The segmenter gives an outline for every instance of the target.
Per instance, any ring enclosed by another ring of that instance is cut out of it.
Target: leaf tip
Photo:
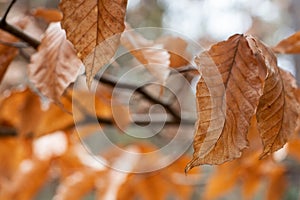
[[[193,158],[186,166],[184,171],[185,173],[186,176],[187,174],[190,170],[196,166],[195,161],[197,161]]]

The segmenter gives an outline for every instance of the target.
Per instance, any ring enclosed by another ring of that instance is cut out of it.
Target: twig
[[[37,49],[40,44],[41,43],[37,40],[28,35],[22,31],[11,25],[7,23],[6,18],[7,20],[7,16],[10,11],[12,7],[16,2],[18,0],[12,0],[3,17],[1,18],[0,23],[0,29],[1,29],[17,37],[27,43],[34,48]]]
[[[20,42],[16,42],[10,43],[12,42],[7,42],[0,40],[0,44],[7,46],[9,46],[19,48],[26,48],[30,46],[31,45],[26,44],[28,43]]]
[[[177,68],[171,71],[171,74],[182,73],[191,72],[195,72],[199,73],[198,69],[191,65],[187,65],[189,66],[185,66]]]
[[[4,126],[0,126],[0,137],[6,137],[13,136],[17,136],[17,130],[15,128],[11,127]]]
[[[34,48],[37,49],[40,44],[41,43],[37,40],[28,35],[22,31],[11,25],[6,22],[4,23],[3,24],[1,19],[0,24],[0,29],[1,29],[17,37],[25,42]]]
[[[174,118],[176,120],[180,122],[181,118],[181,116],[168,104],[154,97],[147,92],[144,87],[146,86],[138,87],[136,85],[132,85],[127,83],[121,83],[113,80],[113,78],[108,78],[108,76],[106,75],[102,75],[101,77],[97,76],[94,78],[102,83],[107,84],[113,87],[115,87],[133,90],[138,93],[142,95],[147,100],[152,103],[161,105],[162,106],[166,109],[167,112],[171,114]]]
[[[10,11],[12,7],[16,2],[18,0],[12,0],[7,9],[5,13],[0,22],[1,23],[6,23],[6,17],[7,19],[8,14]]]

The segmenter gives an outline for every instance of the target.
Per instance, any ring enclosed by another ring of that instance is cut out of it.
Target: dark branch
[[[5,13],[3,17],[1,18],[0,23],[0,29],[1,29],[17,37],[27,43],[34,48],[37,49],[40,43],[40,42],[28,35],[22,31],[11,25],[7,23],[7,18],[8,14],[10,11],[12,7],[16,2],[18,0],[12,0]]]
[[[168,104],[154,97],[147,92],[144,87],[146,86],[138,87],[136,85],[132,85],[127,83],[122,83],[118,82],[112,78],[107,76],[108,75],[103,75],[101,76],[97,76],[94,78],[102,83],[107,84],[113,87],[115,87],[133,90],[138,93],[142,95],[146,99],[150,102],[156,104],[158,104],[164,107],[168,113],[172,115],[175,120],[180,122],[181,118],[179,114]]]
[[[17,131],[16,129],[12,127],[4,126],[0,125],[0,137],[6,137],[13,136],[17,136]]]
[[[191,65],[187,65],[189,66],[185,66],[177,68],[171,71],[171,74],[182,73],[190,72],[194,72],[199,73],[199,70],[193,66]]]
[[[12,0],[7,9],[5,13],[0,22],[2,25],[2,23],[6,23],[6,21],[8,14],[10,11],[12,7],[16,2],[18,0]]]
[[[0,40],[0,44],[7,46],[19,48],[21,49],[22,48],[26,48],[30,46],[31,45],[26,44],[28,43],[20,42],[7,42]]]
[[[22,40],[34,48],[37,49],[40,44],[41,43],[37,40],[28,35],[21,30],[20,30],[13,26],[5,22],[3,24],[1,19],[0,28],[1,29],[13,35]]]

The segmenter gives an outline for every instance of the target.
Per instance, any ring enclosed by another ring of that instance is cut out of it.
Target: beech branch
[[[40,42],[16,27],[11,25],[7,22],[7,17],[12,7],[16,2],[18,0],[12,0],[7,9],[4,15],[0,20],[0,29],[1,29],[11,34],[25,42],[34,48],[37,49],[40,43]]]
[[[181,123],[189,125],[193,125],[195,121],[189,120],[181,119],[180,113],[177,112],[170,104],[166,103],[155,97],[150,94],[145,88],[145,86],[138,87],[134,85],[126,83],[121,83],[114,79],[116,78],[105,75],[100,77],[96,75],[95,79],[104,84],[106,84],[112,87],[116,87],[131,90],[139,94],[146,100],[153,104],[158,104],[164,107],[167,113],[171,115],[173,119],[168,121],[159,120],[157,121],[148,121],[137,120],[132,123],[140,125],[156,124],[175,125],[180,125]],[[32,37],[16,27],[12,25],[7,22],[7,17],[13,6],[17,0],[12,0],[3,16],[0,20],[0,29],[5,31],[22,40],[24,43],[11,44],[4,41],[0,41],[0,43],[6,45],[10,46],[14,46],[18,48],[23,48],[31,46],[35,49],[37,49],[41,42]],[[16,136],[17,134],[16,129],[10,127],[6,127],[0,126],[0,136]],[[196,71],[195,67],[189,66],[183,66],[185,67],[175,69],[178,73],[183,73],[191,71]],[[113,125],[114,123],[112,119],[105,119],[98,116],[97,121],[102,124]],[[79,122],[79,125],[82,125],[90,123],[91,119],[88,115],[82,122]],[[75,125],[70,125],[69,129],[70,127]]]

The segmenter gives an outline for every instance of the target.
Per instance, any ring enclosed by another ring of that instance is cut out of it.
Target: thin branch
[[[12,0],[7,9],[5,13],[0,22],[2,25],[2,23],[6,23],[6,19],[8,15],[8,14],[10,11],[12,7],[16,2],[18,0]]]
[[[1,29],[9,33],[22,40],[34,48],[37,49],[40,44],[41,43],[37,40],[33,38],[17,28],[5,22],[5,23],[0,23],[0,29]],[[2,22],[2,20],[0,21]]]
[[[156,104],[158,104],[164,107],[168,113],[172,115],[176,121],[180,121],[181,120],[181,116],[168,104],[162,101],[155,97],[154,97],[145,90],[145,86],[139,87],[135,86],[137,85],[133,85],[126,83],[122,83],[118,82],[112,78],[110,78],[106,75],[102,75],[101,77],[97,76],[96,75],[95,79],[102,83],[107,84],[113,87],[115,87],[133,90],[138,93],[142,95],[146,99],[150,102]]]
[[[0,40],[0,44],[7,46],[18,48],[22,49],[20,48],[26,48],[30,46],[31,45],[26,44],[28,43],[20,42],[7,42]]]
[[[0,137],[6,137],[13,136],[17,136],[17,130],[15,128],[11,127],[4,126],[0,125]]]
[[[194,72],[199,73],[199,70],[193,66],[192,65],[188,65],[188,66],[179,67],[174,69],[174,70],[171,71],[171,74],[182,73],[190,72]]]
[[[22,31],[11,25],[7,23],[6,19],[7,19],[8,14],[10,11],[12,7],[16,2],[18,0],[12,0],[10,4],[5,12],[4,16],[1,18],[0,23],[0,29],[1,29],[17,37],[27,43],[34,48],[37,49],[40,43],[39,41],[33,38]]]

